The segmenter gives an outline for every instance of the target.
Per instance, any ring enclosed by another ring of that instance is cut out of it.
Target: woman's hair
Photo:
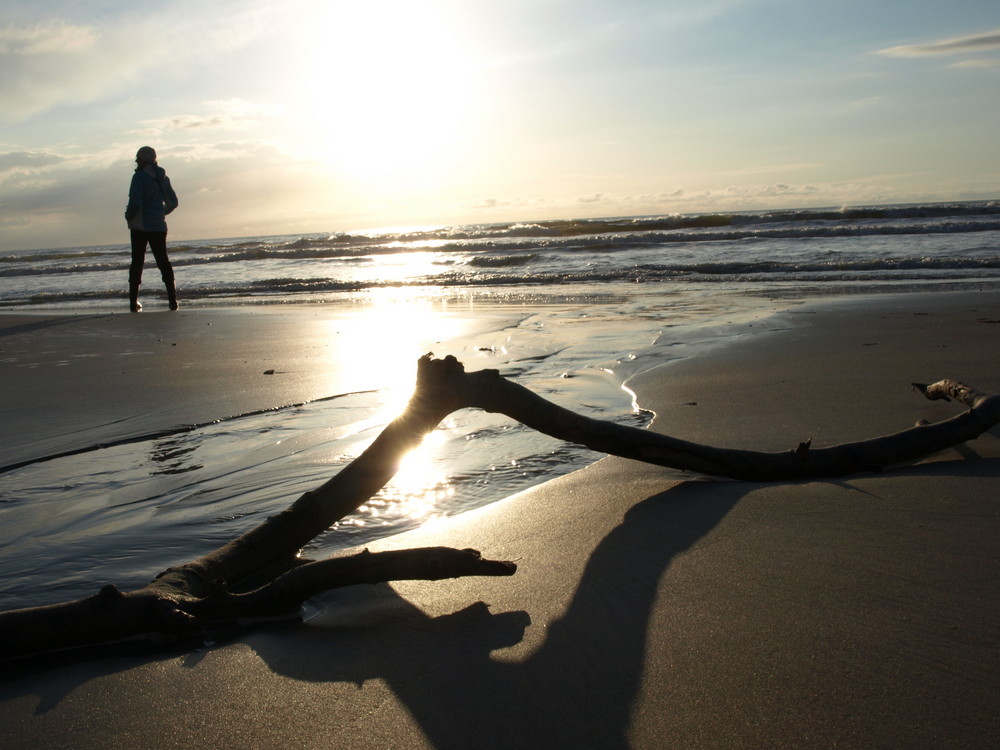
[[[157,157],[154,148],[147,146],[143,146],[136,152],[136,160],[137,164],[136,171],[140,170],[147,164],[156,164]]]

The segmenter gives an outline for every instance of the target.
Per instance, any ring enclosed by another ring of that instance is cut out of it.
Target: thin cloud
[[[470,208],[475,209],[490,209],[501,208],[509,206],[510,202],[494,198],[487,198],[471,205]]]
[[[21,150],[0,153],[0,181],[14,175],[21,175],[35,172],[50,166],[66,162],[68,158],[49,152]]]
[[[910,58],[975,53],[987,50],[1000,49],[1000,29],[988,32],[960,37],[951,38],[922,44],[901,45],[880,50],[876,54],[891,57]]]
[[[125,50],[103,40],[95,28],[56,21],[51,21],[22,28],[8,26],[0,32],[0,95],[4,103],[4,118],[18,120],[45,109],[58,101],[80,101],[101,94],[109,84],[108,77],[97,74],[105,67],[96,61],[103,59],[108,61],[107,69],[112,67],[106,55],[113,57],[124,54]],[[129,68],[118,64],[120,70]]]
[[[744,198],[778,197],[812,195],[820,191],[817,186],[808,184],[804,185],[791,185],[784,183],[774,183],[772,184],[744,185],[733,185],[728,187],[723,191],[723,195]]]
[[[984,69],[989,68],[996,68],[1000,67],[1000,59],[979,59],[977,60],[965,60],[954,63],[951,67],[962,68],[980,68]]]
[[[78,26],[59,21],[50,21],[30,27],[19,28],[11,26],[0,30],[0,57],[33,56],[56,54],[76,54],[89,52],[96,46],[97,35],[92,27]]]
[[[0,99],[4,104],[0,117],[9,121],[22,121],[61,103],[87,103],[121,92],[143,80],[150,70],[168,71],[177,76],[180,65],[200,62],[236,49],[267,33],[269,16],[276,19],[272,25],[280,23],[279,8],[267,0],[253,4],[218,1],[203,7],[183,2],[167,3],[158,13],[126,15],[107,20],[99,26],[78,24],[60,20],[43,20],[31,25],[0,27]]]
[[[240,130],[266,119],[278,116],[282,113],[282,109],[275,105],[251,102],[241,99],[205,101],[206,112],[201,114],[181,114],[143,122],[143,127],[137,134],[145,136],[161,136],[166,132],[223,129]]]
[[[804,163],[794,163],[772,164],[725,171],[718,174],[739,175],[769,174],[818,168],[824,166],[821,162],[806,162]]]
[[[878,106],[885,102],[885,97],[880,95],[876,95],[850,101],[844,104],[839,110],[841,114],[848,114]],[[820,166],[818,165],[809,165],[812,166]]]

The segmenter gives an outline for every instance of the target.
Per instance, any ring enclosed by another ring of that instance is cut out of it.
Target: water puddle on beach
[[[0,606],[6,609],[86,596],[109,581],[125,589],[143,584],[165,568],[198,557],[258,524],[335,474],[361,452],[398,411],[384,390],[344,395],[192,427],[40,461],[0,474]],[[691,353],[699,346],[733,335],[734,326],[693,327],[686,325],[703,314],[690,299],[687,308],[674,302],[633,302],[627,311],[616,305],[541,310],[524,315],[515,326],[476,337],[477,369],[490,366],[553,402],[589,416],[644,428],[653,415],[637,408],[622,381],[630,374]],[[546,436],[499,415],[468,409],[451,414],[406,461],[394,479],[359,509],[312,542],[305,553],[318,556],[439,520],[498,500],[596,461],[600,454]],[[762,314],[766,305],[759,301],[730,315]],[[718,321],[718,302],[711,312]]]

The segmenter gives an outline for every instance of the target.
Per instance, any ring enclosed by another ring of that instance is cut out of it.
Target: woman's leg
[[[152,252],[167,291],[170,309],[174,311],[178,308],[175,285],[175,280],[172,266],[167,255],[166,242],[166,232],[148,232],[147,235]]]
[[[130,311],[135,312],[141,311],[141,305],[138,301],[138,295],[143,271],[145,252],[147,241],[146,233],[134,229],[130,230],[132,255],[129,272]]]

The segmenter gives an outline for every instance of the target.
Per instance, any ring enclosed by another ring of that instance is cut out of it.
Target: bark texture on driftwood
[[[962,414],[934,425],[923,425],[892,435],[815,450],[805,443],[792,450],[776,453],[722,449],[582,416],[547,401],[489,369],[468,374],[454,357],[437,360],[428,355],[419,359],[415,391],[407,407],[358,458],[321,486],[304,494],[288,508],[238,538],[196,560],[168,569],[140,590],[125,593],[110,584],[92,596],[75,601],[0,613],[0,658],[9,658],[41,651],[73,647],[156,633],[182,638],[202,636],[212,625],[261,617],[294,616],[307,598],[339,586],[409,579],[433,580],[472,575],[512,575],[517,567],[511,562],[486,560],[472,549],[429,548],[353,555],[318,561],[301,560],[298,553],[308,542],[367,501],[392,477],[404,455],[454,410],[471,407],[504,414],[546,434],[605,453],[699,473],[756,481],[836,476],[881,469],[925,456],[971,439],[1000,422],[1000,399],[947,379],[931,385],[914,384],[927,398],[956,400],[970,408]]]

